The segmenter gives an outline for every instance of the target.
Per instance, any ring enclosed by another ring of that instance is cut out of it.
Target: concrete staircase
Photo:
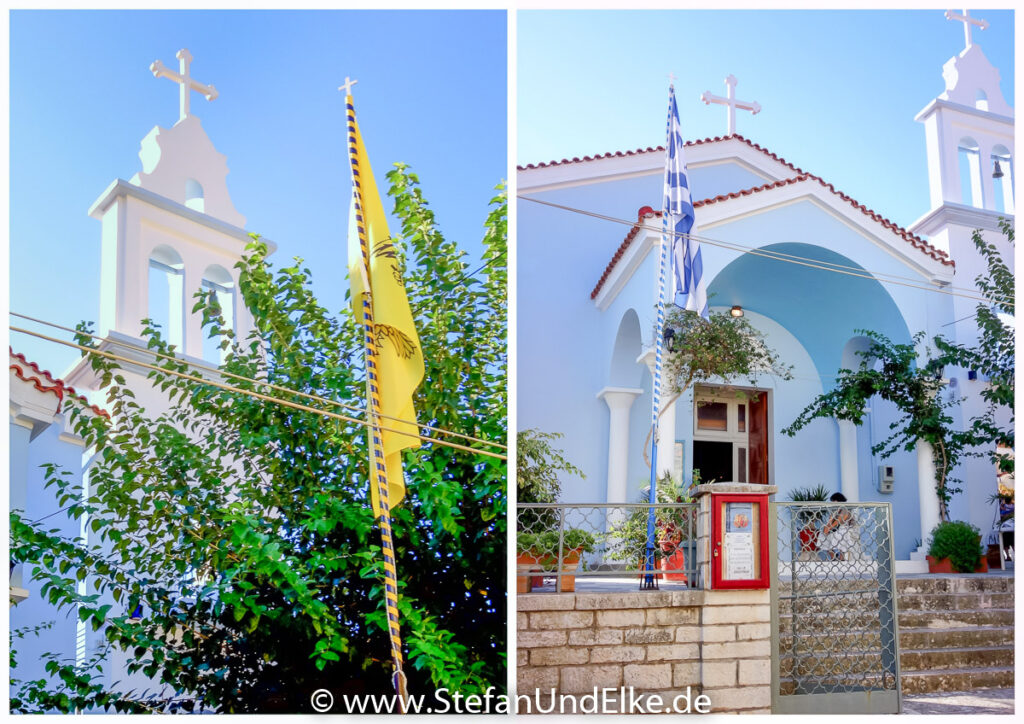
[[[901,677],[904,694],[1010,687],[1014,686],[1014,579],[1012,575],[954,574],[950,575],[933,575],[897,579]]]

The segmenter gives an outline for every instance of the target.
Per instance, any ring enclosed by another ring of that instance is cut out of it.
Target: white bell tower
[[[210,340],[198,314],[191,314],[194,293],[201,289],[215,291],[226,320],[242,341],[252,329],[252,318],[239,299],[237,263],[250,239],[243,227],[246,219],[234,209],[226,183],[228,169],[225,156],[217,151],[189,106],[191,93],[196,90],[211,101],[218,96],[215,88],[195,81],[190,74],[191,54],[185,49],[178,52],[179,72],[170,71],[158,60],[149,67],[156,78],[167,78],[179,85],[179,116],[172,128],[154,127],[142,140],[139,154],[143,168],[128,181],[116,179],[89,208],[89,215],[101,221],[101,296],[98,334],[109,341],[141,345],[142,319],[149,318],[160,324],[162,334],[183,356],[215,365],[221,361],[216,339]],[[89,364],[83,360],[67,375],[70,383],[89,388]],[[114,353],[127,354],[121,345],[103,344]]]
[[[982,209],[1006,216],[1014,213],[1013,188],[1015,170],[1012,155],[1014,135],[1014,111],[1006,102],[1000,89],[1000,74],[971,38],[971,25],[987,28],[988,23],[970,18],[965,9],[963,16],[947,12],[947,19],[964,22],[966,47],[943,66],[946,89],[914,118],[925,125],[927,147],[931,210],[916,226],[943,208]]]
[[[970,17],[967,9],[960,14],[947,10],[946,19],[964,24],[965,48],[942,67],[946,89],[914,118],[925,125],[931,209],[909,227],[909,231],[929,238],[932,244],[948,252],[955,263],[954,286],[976,290],[975,280],[986,268],[972,241],[972,233],[979,228],[987,242],[994,244],[1012,270],[1013,250],[999,229],[999,219],[1014,220],[1014,110],[1005,100],[1000,89],[1000,74],[972,39],[972,28],[986,29],[988,22]],[[968,504],[968,520],[986,532],[992,525],[992,508],[987,499],[996,489],[996,467],[986,458],[970,458],[963,462],[957,474],[965,482],[963,498]],[[975,317],[978,299],[952,295],[936,331],[962,344],[973,346],[979,337]],[[986,406],[979,394],[987,382],[967,369],[947,371],[953,393],[965,399],[959,410],[964,422],[982,413]]]

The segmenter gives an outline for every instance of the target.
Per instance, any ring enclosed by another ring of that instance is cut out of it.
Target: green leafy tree
[[[996,245],[985,241],[979,229],[972,233],[972,241],[985,262],[987,270],[976,278],[976,286],[988,302],[978,304],[975,319],[980,334],[976,346],[955,343],[940,336],[933,339],[939,353],[937,359],[940,364],[976,370],[989,382],[979,393],[988,404],[985,412],[969,420],[969,431],[975,444],[988,446],[990,456],[1002,472],[1012,473],[1014,469],[1013,455],[999,453],[999,448],[1012,448],[1014,444],[1015,336],[1013,325],[1005,323],[1000,314],[1014,316],[1015,285],[1013,272],[999,253]],[[1014,228],[1008,220],[1002,218],[998,224],[1011,249],[1014,243]],[[1009,414],[1006,422],[999,420],[1007,410]]]
[[[953,495],[961,491],[959,480],[950,475],[973,442],[970,434],[955,429],[951,412],[958,401],[944,393],[945,384],[942,378],[942,365],[934,360],[919,366],[916,346],[924,339],[923,333],[916,334],[912,344],[897,344],[881,333],[864,330],[855,330],[870,340],[868,349],[858,352],[862,362],[857,370],[840,369],[834,388],[814,399],[782,433],[792,436],[816,418],[846,420],[861,425],[868,401],[876,396],[895,405],[900,416],[889,426],[890,435],[872,447],[872,453],[887,457],[901,449],[912,451],[920,440],[931,444],[936,473],[936,489],[939,499],[941,520],[948,520],[948,505]]]
[[[165,360],[148,376],[172,402],[168,412],[154,417],[139,405],[115,361],[92,355],[111,419],[71,408],[73,427],[97,453],[87,497],[57,467],[49,466],[46,479],[73,520],[88,519],[89,543],[65,537],[11,513],[11,555],[42,582],[42,597],[63,614],[77,615],[98,633],[99,648],[83,666],[50,655],[47,667],[53,682],[22,681],[12,666],[11,709],[20,712],[110,709],[131,712],[210,708],[223,712],[305,712],[318,687],[334,692],[337,712],[344,693],[389,693],[391,666],[385,623],[380,538],[369,507],[366,429],[359,425],[175,377],[171,371],[196,373],[179,361]],[[441,686],[466,695],[505,685],[506,464],[501,460],[426,442],[404,455],[408,497],[392,513],[409,692],[428,693]],[[421,423],[503,443],[506,437],[506,196],[502,188],[486,218],[481,273],[468,277],[464,251],[439,233],[416,176],[400,165],[388,174],[400,229],[405,282],[424,353],[426,373],[414,399]],[[198,294],[195,308],[228,352],[222,370],[332,400],[362,406],[365,398],[361,334],[348,309],[333,317],[314,299],[302,260],[274,272],[266,263],[267,244],[255,237],[239,265],[241,299],[254,317],[256,331],[246,340],[234,340],[212,298]],[[153,692],[129,692],[102,684],[101,662],[112,647],[129,652],[129,670],[152,678]],[[151,324],[143,331],[151,350],[173,352]],[[333,409],[295,394],[272,393],[301,405]],[[255,383],[228,381],[245,389],[267,392]]]
[[[743,317],[732,317],[729,313],[711,312],[707,321],[696,313],[673,306],[666,312],[665,335],[667,339],[663,368],[667,387],[673,395],[663,404],[662,415],[672,403],[696,385],[711,382],[728,384],[737,380],[756,382],[757,377],[762,374],[776,375],[782,379],[792,379],[791,370],[766,343],[764,336]],[[643,446],[645,460],[649,468],[650,430]],[[737,395],[746,396],[746,392],[738,388]]]
[[[863,358],[858,371],[841,370],[835,388],[815,399],[784,432],[791,436],[815,418],[832,418],[861,423],[867,402],[876,395],[895,404],[901,416],[890,425],[891,435],[871,448],[873,453],[887,457],[900,448],[912,450],[919,439],[932,445],[941,521],[949,521],[948,507],[953,495],[962,491],[959,480],[950,474],[965,456],[986,454],[976,447],[989,445],[990,455],[1003,472],[1013,472],[1013,456],[998,453],[1000,447],[1012,448],[1014,436],[1014,367],[1015,341],[1013,327],[1004,323],[999,314],[1014,314],[1014,275],[999,253],[996,245],[985,241],[978,230],[971,237],[987,268],[975,281],[988,303],[978,304],[976,318],[980,333],[977,347],[958,344],[939,336],[933,340],[939,353],[920,362],[915,348],[924,338],[923,332],[914,336],[914,345],[896,344],[880,333],[858,330],[872,340],[868,349],[858,353]],[[989,403],[986,411],[968,422],[966,429],[954,428],[952,410],[961,401],[944,392],[943,369],[952,365],[978,370],[990,380],[980,394]],[[1010,246],[1015,242],[1012,224],[1000,219],[1000,227]],[[1002,410],[1009,410],[1009,424],[1001,424],[998,416]]]
[[[560,472],[585,478],[582,471],[563,457],[561,450],[554,447],[551,442],[563,437],[563,433],[548,433],[535,429],[527,429],[517,433],[517,491],[518,503],[557,503],[561,490],[561,485],[558,476]]]

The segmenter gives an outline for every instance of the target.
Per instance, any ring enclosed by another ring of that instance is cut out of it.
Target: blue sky
[[[907,227],[929,209],[924,128],[913,117],[943,90],[942,64],[964,49],[963,23],[946,20],[943,10],[859,11],[815,10],[668,11],[521,11],[518,15],[517,163],[528,163],[664,144],[668,73],[673,71],[684,137],[693,139],[726,134],[726,110],[700,102],[701,92],[726,95],[725,76],[737,77],[736,98],[761,103],[759,115],[737,110],[737,132],[826,181],[897,223]],[[1008,103],[1014,104],[1013,11],[970,10],[971,16],[989,21],[989,29],[973,31],[974,41],[1001,72],[1001,88]]]
[[[392,162],[405,161],[417,172],[442,230],[476,257],[493,187],[507,176],[506,17],[503,11],[450,12],[442,11],[13,11],[10,22],[10,309],[72,326],[81,319],[96,321],[99,311],[100,222],[86,216],[89,206],[115,178],[128,179],[140,169],[139,142],[156,124],[168,128],[178,119],[178,86],[153,76],[148,67],[156,58],[177,71],[176,51],[185,46],[193,54],[192,77],[217,87],[220,97],[210,103],[193,92],[192,110],[219,151],[227,156],[229,192],[247,227],[280,245],[272,261],[281,266],[302,255],[313,273],[315,292],[329,310],[344,307],[347,214],[350,185],[344,130],[344,95],[336,90],[347,75],[358,79],[354,94],[359,123],[380,185]],[[11,333],[13,347],[58,375],[77,359],[76,351]]]

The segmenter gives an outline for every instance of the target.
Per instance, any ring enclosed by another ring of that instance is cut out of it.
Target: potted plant
[[[532,549],[534,542],[534,534],[524,533],[517,533],[517,593],[529,593],[532,589],[532,583],[531,573],[540,568],[540,564]]]
[[[936,526],[932,533],[932,538],[927,557],[930,573],[953,573],[988,572],[988,565],[982,554],[980,530],[974,526],[962,521],[945,521]]]
[[[539,570],[546,573],[558,573],[559,535],[558,530],[546,530],[540,533],[522,533],[517,536],[518,561],[523,565],[533,565],[531,571]],[[571,592],[575,591],[575,574],[582,555],[594,551],[598,539],[593,533],[579,528],[567,528],[562,533],[562,573],[561,592]],[[532,588],[532,582],[525,582],[526,593]],[[528,580],[530,576],[519,576]],[[521,586],[517,580],[517,590]]]
[[[696,527],[695,510],[691,508],[666,508],[656,509],[654,555],[657,560],[656,567],[663,571],[674,571],[655,575],[671,580],[687,581],[687,575],[682,572],[686,566],[687,555],[694,556]],[[633,508],[629,515],[608,530],[608,558],[629,562],[637,561],[637,567],[643,571],[645,564],[647,538],[648,508]],[[688,503],[693,501],[684,487],[676,482],[667,473],[657,481],[656,500],[658,504]],[[638,502],[649,503],[649,487],[642,491]],[[693,470],[693,485],[700,485],[700,474],[698,470]]]
[[[817,559],[819,532],[819,511],[813,510],[796,510],[796,521],[800,528],[798,533],[799,549],[797,556],[798,560],[813,560]],[[822,483],[813,487],[797,488],[790,493],[790,500],[794,502],[827,502],[830,497],[830,491]]]

